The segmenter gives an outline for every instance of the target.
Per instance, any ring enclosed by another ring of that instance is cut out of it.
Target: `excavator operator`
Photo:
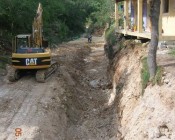
[[[28,42],[24,41],[23,42],[20,46],[20,48],[27,48],[28,46],[27,47],[27,43]]]

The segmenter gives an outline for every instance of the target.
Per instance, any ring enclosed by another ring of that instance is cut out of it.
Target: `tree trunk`
[[[160,0],[150,0],[150,14],[151,30],[151,41],[149,45],[148,56],[147,62],[148,64],[150,75],[150,79],[154,78],[154,77],[156,74],[157,67],[156,58],[157,49],[159,38],[159,23],[160,7]]]

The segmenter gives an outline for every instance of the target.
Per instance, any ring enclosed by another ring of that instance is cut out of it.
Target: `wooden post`
[[[134,25],[137,25],[137,14],[138,10],[137,9],[137,0],[133,0],[134,12]]]
[[[159,23],[159,39],[163,38],[162,37],[162,20],[163,6],[163,1],[161,0],[160,10]]]
[[[118,22],[119,18],[118,11],[118,2],[116,0],[115,5],[115,23],[116,29],[119,29],[119,25]]]
[[[142,32],[143,24],[143,13],[142,15],[143,11],[143,0],[137,0],[137,7],[138,11],[137,24],[137,30],[139,33]]]
[[[128,21],[128,0],[125,0],[124,3],[124,17],[125,15],[124,20],[124,30],[127,31]]]

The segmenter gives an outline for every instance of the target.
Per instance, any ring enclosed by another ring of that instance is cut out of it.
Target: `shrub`
[[[156,84],[161,85],[162,83],[163,69],[162,67],[158,66],[157,69],[156,74],[152,82],[154,86]]]
[[[147,86],[149,82],[152,84],[153,85],[157,84],[160,85],[162,84],[163,68],[159,66],[157,68],[155,77],[151,80],[152,81],[149,81],[150,77],[149,70],[147,63],[147,57],[145,57],[142,59],[142,63],[141,76],[142,90],[142,96],[144,92],[144,91]]]
[[[112,26],[106,31],[105,36],[105,40],[106,40],[108,45],[110,46],[114,46],[116,43],[116,37],[115,30],[115,26]]]
[[[1,69],[5,69],[7,63],[8,65],[10,62],[9,56],[0,56],[0,67]]]
[[[142,90],[142,95],[144,92],[145,88],[146,88],[149,81],[150,76],[148,67],[147,62],[147,57],[145,57],[141,60],[142,62],[141,76]]]

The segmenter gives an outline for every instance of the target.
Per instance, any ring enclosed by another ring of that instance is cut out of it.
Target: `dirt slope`
[[[163,66],[164,70],[164,75],[162,79],[163,83],[161,86],[155,85],[156,86],[149,85],[145,91],[142,95],[141,84],[141,80],[140,76],[141,70],[142,65],[140,59],[147,55],[147,48],[143,47],[145,45],[136,43],[135,47],[131,47],[131,45],[129,45],[124,49],[117,55],[114,61],[115,71],[113,85],[114,90],[116,90],[117,95],[116,95],[118,107],[118,112],[119,120],[118,127],[120,132],[117,139],[134,140],[175,140],[175,117],[174,119],[175,113],[175,89],[174,85],[175,81],[174,74],[174,64],[175,58],[167,54],[168,50],[158,50],[158,55],[157,59],[158,65]]]

